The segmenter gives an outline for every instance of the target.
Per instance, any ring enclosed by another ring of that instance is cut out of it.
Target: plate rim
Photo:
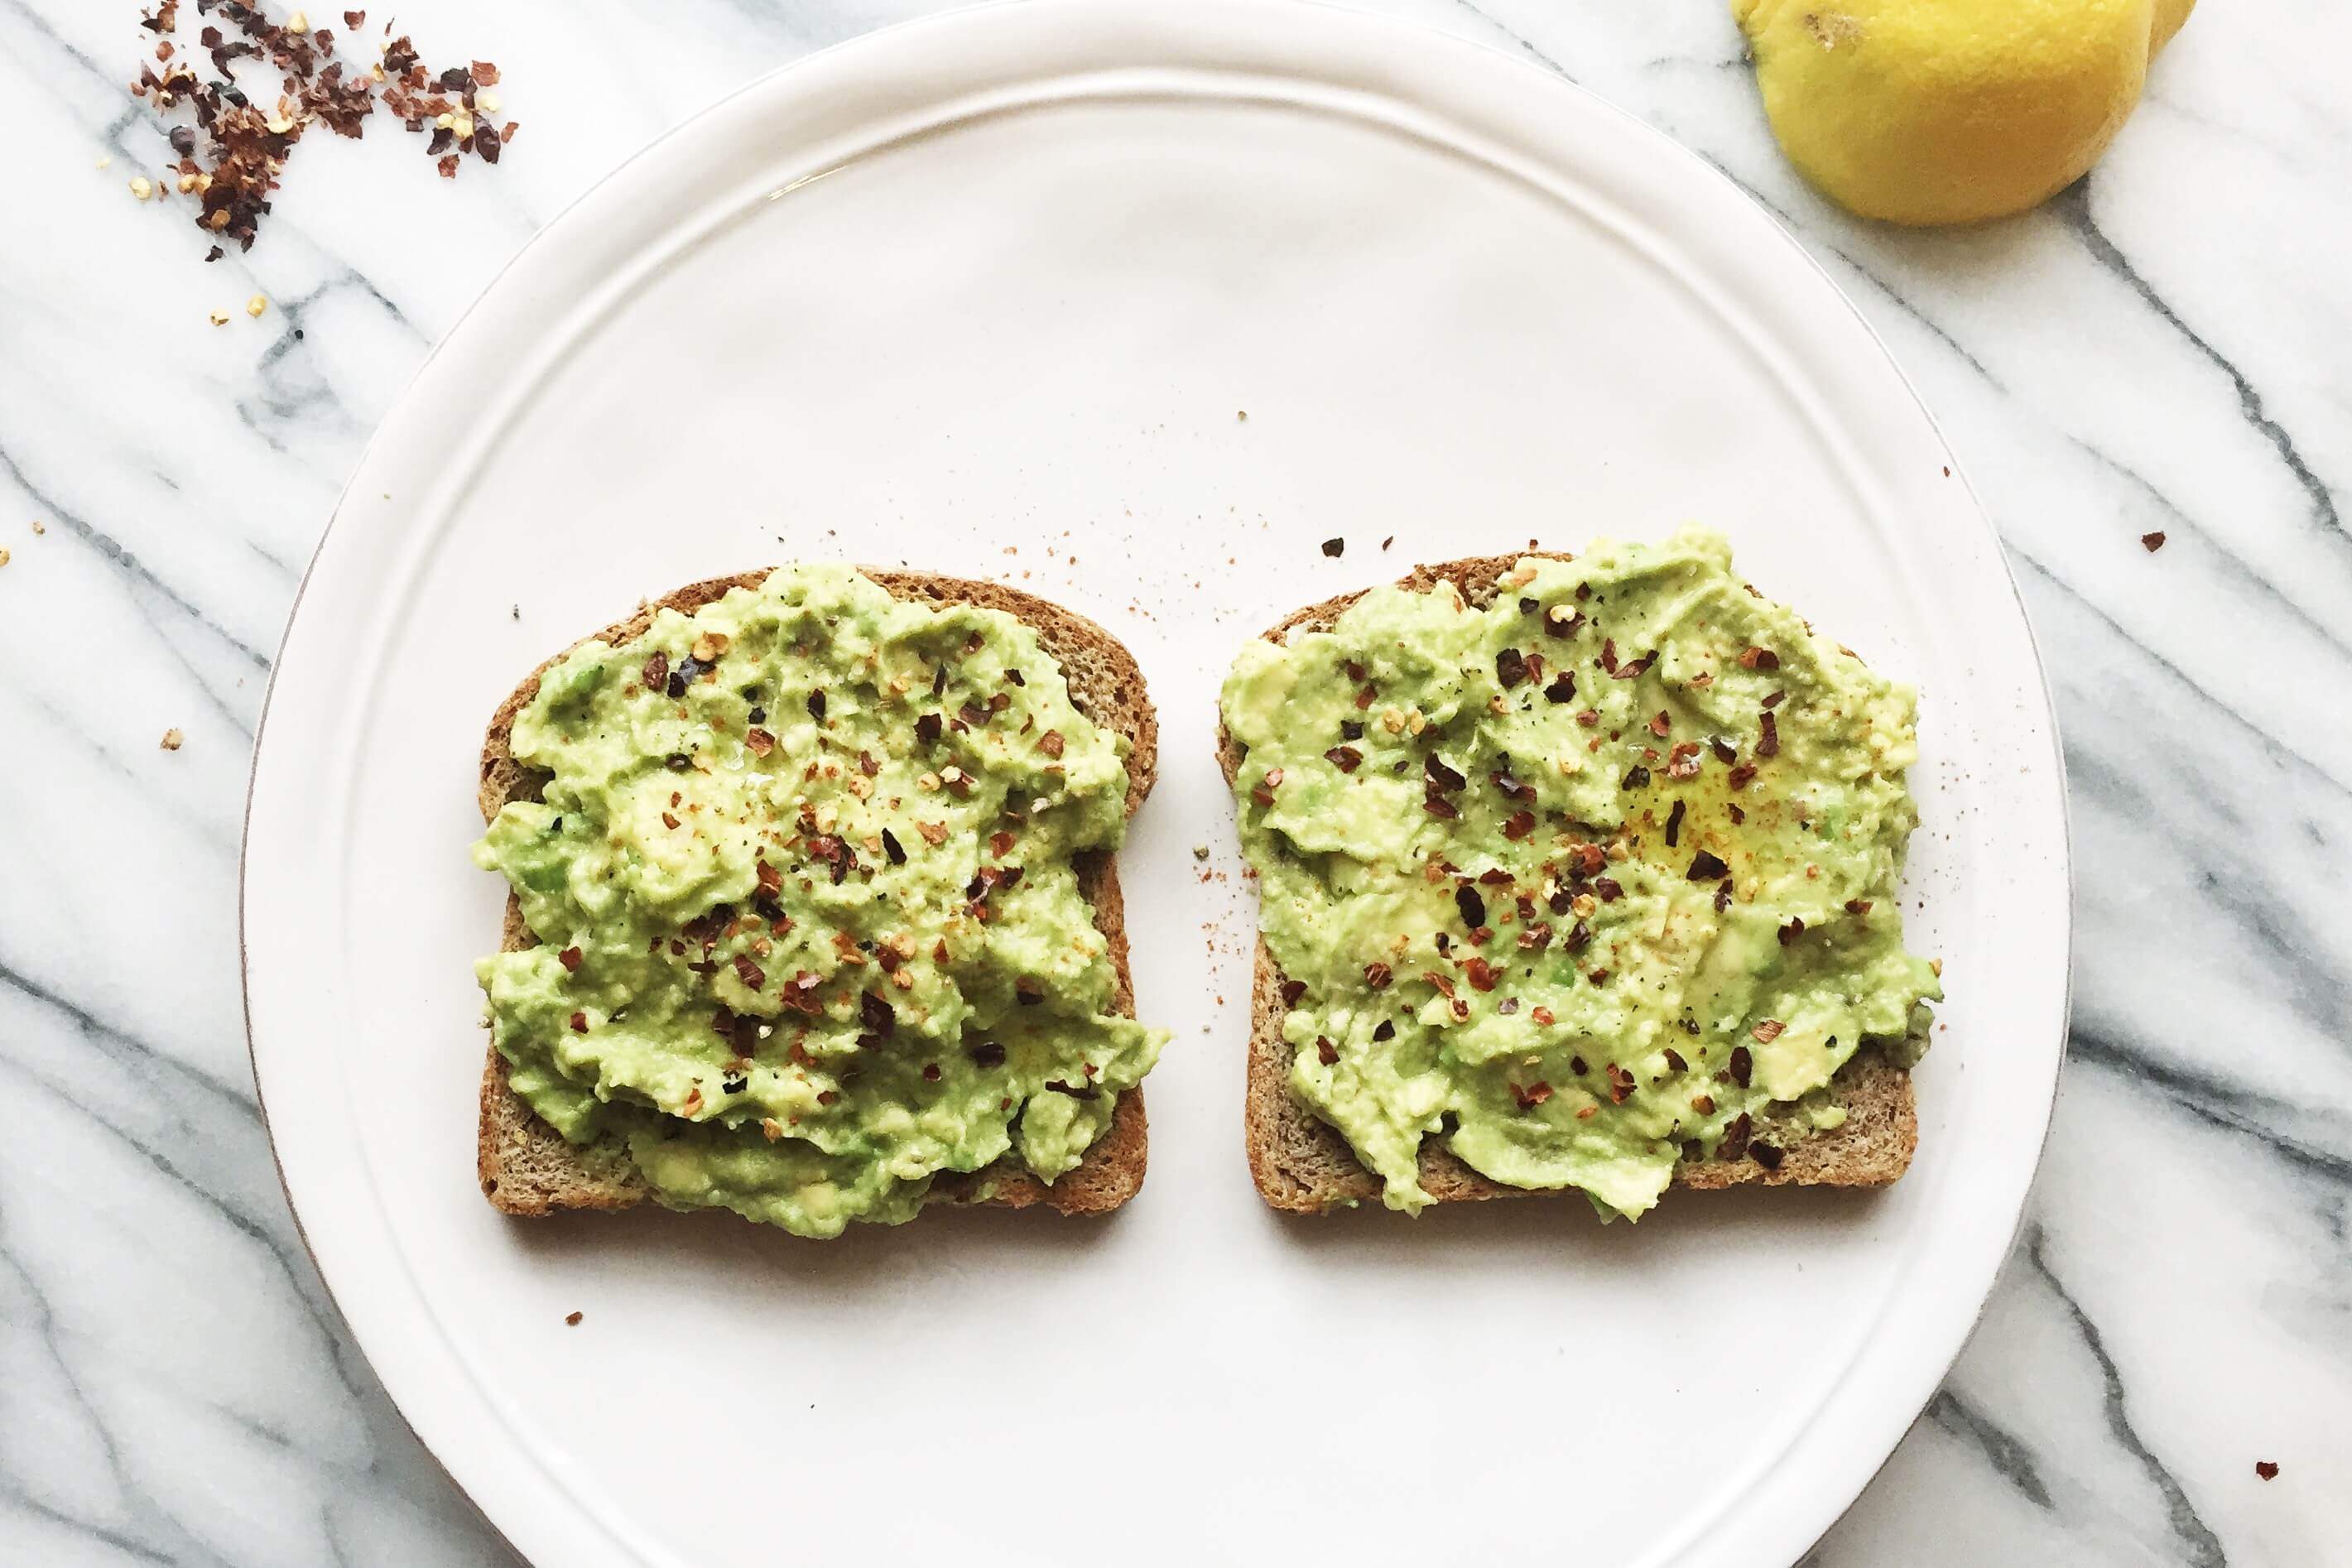
[[[1980,1325],[2000,1270],[2015,1242],[2046,1147],[2069,1047],[2074,956],[2073,831],[2062,737],[2050,677],[2005,544],[1931,408],[1868,318],[1781,218],[1714,163],[1591,89],[1497,47],[1423,23],[1316,0],[1195,0],[1180,14],[1149,9],[1141,0],[995,0],[907,20],[849,38],[761,73],[716,99],[617,163],[562,207],[501,264],[426,355],[363,446],[302,571],[273,658],[250,756],[238,858],[237,925],[240,991],[248,1059],[273,1163],[297,1230],[330,1302],[383,1384],[400,1419],[485,1524],[518,1556],[525,1555],[515,1536],[420,1428],[340,1297],[301,1215],[269,1110],[255,1025],[251,865],[255,837],[255,810],[280,671],[313,575],[401,410],[428,381],[446,352],[520,266],[630,171],[740,101],[771,93],[789,97],[798,78],[843,61],[888,63],[888,56],[973,26],[1089,26],[1097,49],[1118,57],[1121,44],[1174,33],[1235,43],[1244,28],[1353,29],[1369,47],[1376,36],[1512,66],[1528,77],[1622,121],[1660,157],[1678,159],[1769,224],[1843,306],[1899,382],[1935,442],[1947,454],[1969,512],[1990,545],[2017,611],[2041,708],[2033,716],[2050,742],[2050,804],[2055,806],[2054,867],[2064,900],[2053,924],[2063,956],[2056,998],[2056,1044],[2041,1123],[1995,1266],[1987,1272],[1966,1329],[1942,1355],[1917,1408],[1923,1409]],[[1787,1555],[1792,1562],[1836,1525],[1900,1445],[1900,1428],[1877,1458]],[[1150,68],[1166,62],[1135,57],[1103,60],[1097,69]],[[1260,56],[1246,68],[1264,77],[1292,74]],[[607,1535],[599,1545],[643,1561],[627,1543]],[[1044,69],[1027,81],[1039,84],[1071,73]],[[1121,31],[1138,22],[1149,23],[1133,37]]]

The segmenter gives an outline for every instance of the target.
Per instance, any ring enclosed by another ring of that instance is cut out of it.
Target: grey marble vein
[[[1948,1387],[1937,1393],[1925,1413],[1924,1419],[1976,1445],[1990,1468],[2038,1509],[2053,1510],[2053,1499],[2029,1447],[1988,1414]]]
[[[2327,531],[2341,536],[2344,530],[2331,488],[2312,468],[2287,431],[2266,412],[2264,400],[2247,375],[2202,336],[2181,319],[2100,228],[2090,211],[2093,179],[2087,176],[2054,200],[2051,208],[2076,233],[2092,257],[2136,294],[2158,318],[2226,376],[2233,387],[2243,418],[2264,437],[2309,498],[2313,518]]]
[[[2060,1279],[2050,1260],[2047,1238],[2040,1225],[2028,1226],[2020,1252],[2026,1267],[2059,1301],[2098,1368],[2103,1383],[2104,1413],[2111,1436],[2127,1451],[2161,1493],[2169,1526],[2185,1552],[2183,1560],[2198,1568],[2225,1568],[2228,1559],[2218,1538],[2201,1518],[2179,1480],[2132,1424],[2124,1382],[2094,1322]]]

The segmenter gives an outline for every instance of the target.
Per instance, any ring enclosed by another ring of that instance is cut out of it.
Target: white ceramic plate
[[[252,788],[243,908],[252,1052],[290,1198],[334,1297],[408,1420],[501,1531],[537,1563],[567,1568],[751,1562],[1374,1562],[1788,1563],[1846,1507],[1924,1404],[1968,1332],[2011,1238],[2043,1135],[2062,1050],[2069,933],[2062,784],[2042,679],[1994,536],[1883,347],[1793,242],[1696,157],[1560,80],[1469,44],[1336,12],[1218,2],[1150,8],[1045,0],[879,34],[759,81],[635,158],[532,242],[441,348],[370,447],[312,565],[276,671]],[[1919,1082],[1922,1153],[1891,1192],[1676,1194],[1639,1226],[1602,1226],[1574,1199],[1286,1222],[1254,1196],[1241,1149],[1250,915],[1211,748],[1215,684],[1237,643],[1297,605],[1438,558],[1664,531],[1685,517],[1724,527],[1752,578],[1925,693],[1908,917],[1953,996]],[[1108,1224],[981,1211],[811,1245],[713,1215],[504,1220],[473,1181],[479,1003],[468,964],[495,943],[503,886],[467,864],[479,731],[501,695],[541,658],[677,584],[799,555],[999,575],[1096,616],[1139,654],[1163,716],[1163,771],[1124,861],[1141,1014],[1176,1030],[1149,1091],[1153,1146],[1144,1194]]]

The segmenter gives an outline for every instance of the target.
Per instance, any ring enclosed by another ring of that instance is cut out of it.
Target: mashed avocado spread
[[[1244,850],[1260,880],[1262,933],[1284,976],[1292,1089],[1383,1179],[1390,1206],[1418,1212],[1417,1151],[1430,1134],[1492,1180],[1527,1188],[1580,1187],[1604,1215],[1637,1215],[1654,1205],[1686,1153],[1780,1160],[1752,1130],[1758,1112],[1801,1101],[1816,1128],[1841,1121],[1832,1076],[1866,1040],[1915,1050],[1940,991],[1933,965],[1906,951],[1895,892],[1916,812],[1904,775],[1916,756],[1914,696],[1733,576],[1728,543],[1715,533],[1687,529],[1658,547],[1601,542],[1581,560],[1524,559],[1480,610],[1446,582],[1425,593],[1376,587],[1322,631],[1247,645],[1222,691],[1223,722],[1247,753],[1234,778]]]
[[[899,600],[845,565],[799,565],[686,616],[663,608],[643,637],[620,648],[589,640],[555,662],[511,727],[513,754],[551,774],[540,802],[506,804],[473,851],[478,864],[504,873],[540,945],[479,961],[495,1040],[517,1094],[571,1142],[616,1138],[665,1205],[724,1207],[806,1236],[835,1236],[853,1218],[898,1224],[917,1213],[936,1172],[977,1170],[1011,1151],[1046,1182],[1073,1168],[1109,1123],[1116,1097],[1150,1069],[1166,1035],[1113,1013],[1115,970],[1074,868],[1078,851],[1116,848],[1124,834],[1127,742],[1075,710],[1061,670],[1027,626],[1000,610]]]

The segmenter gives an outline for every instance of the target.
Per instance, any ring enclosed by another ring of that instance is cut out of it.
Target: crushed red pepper
[[[196,10],[207,18],[193,48],[182,53],[170,39],[178,33],[178,0],[166,0],[142,16],[142,27],[162,39],[128,90],[163,113],[184,103],[196,123],[171,126],[167,136],[176,158],[157,186],[198,198],[194,222],[202,230],[251,248],[295,146],[314,124],[356,140],[379,102],[412,133],[429,133],[425,149],[445,177],[454,177],[462,153],[495,164],[519,128],[516,122],[493,123],[498,100],[481,93],[499,81],[499,68],[487,60],[431,73],[408,36],[391,37],[387,21],[377,63],[355,66],[338,57],[336,30],[297,24],[300,12],[278,23],[243,0],[200,0]],[[266,106],[252,97],[257,68],[236,79],[241,59],[278,73],[273,100]],[[356,36],[367,22],[364,10],[342,12],[345,37]],[[205,80],[191,62],[201,50],[216,76]],[[215,261],[226,252],[215,244],[204,258]]]

